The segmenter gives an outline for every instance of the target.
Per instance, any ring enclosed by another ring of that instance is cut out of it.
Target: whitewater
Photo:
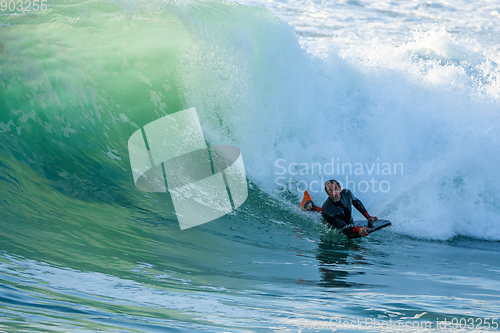
[[[76,2],[70,1],[17,2],[4,0],[0,5],[0,332],[210,332],[499,331],[500,318],[500,184],[500,67],[500,2],[496,1],[287,1],[143,1],[121,0]],[[230,145],[240,149],[248,182],[247,201],[227,216],[181,231],[170,195],[140,191],[135,187],[127,142],[134,132],[159,118],[194,107],[208,145]],[[362,201],[372,216],[392,220],[392,226],[361,239],[350,240],[324,227],[318,214],[299,211],[297,207],[306,189],[319,206],[327,198],[322,186],[327,179],[338,179]]]

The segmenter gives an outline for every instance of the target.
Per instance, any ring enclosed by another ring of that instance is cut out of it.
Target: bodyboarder
[[[339,229],[343,234],[350,238],[365,237],[372,226],[373,221],[379,220],[374,216],[370,216],[360,200],[356,198],[350,190],[346,189],[342,190],[338,181],[332,179],[326,182],[324,188],[328,196],[322,207],[315,206],[310,197],[301,206],[305,210],[320,212],[325,222],[332,227]],[[352,214],[352,205],[368,220],[368,227],[362,226],[356,226],[353,221]]]

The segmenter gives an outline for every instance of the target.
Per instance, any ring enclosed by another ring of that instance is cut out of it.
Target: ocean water
[[[499,331],[500,319],[500,148],[500,1],[250,1],[49,1],[23,3],[5,0],[0,5],[0,332],[389,332]],[[140,192],[134,185],[127,144],[130,136],[141,127],[164,116],[195,106],[207,144],[233,145],[241,150],[248,182],[248,200],[231,214],[181,232],[169,194]],[[301,212],[297,207],[305,189],[319,205],[327,198],[321,184],[334,177],[361,199],[371,214],[392,221],[394,225],[364,238],[351,240],[326,229],[317,214]]]

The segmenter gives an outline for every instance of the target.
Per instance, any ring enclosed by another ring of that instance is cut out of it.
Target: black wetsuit
[[[352,215],[352,204],[364,217],[369,218],[370,216],[365,208],[359,199],[357,199],[351,191],[347,189],[343,189],[341,192],[341,197],[339,201],[335,203],[329,196],[323,205],[321,212],[324,219],[330,226],[337,228],[349,238],[355,238],[360,237],[357,226],[353,222]]]

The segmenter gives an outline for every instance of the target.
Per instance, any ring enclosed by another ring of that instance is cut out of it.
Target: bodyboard
[[[373,227],[367,232],[370,233],[380,230],[391,225],[391,222],[388,220],[377,220],[373,222]],[[355,221],[355,224],[358,226],[368,226],[368,221]]]

